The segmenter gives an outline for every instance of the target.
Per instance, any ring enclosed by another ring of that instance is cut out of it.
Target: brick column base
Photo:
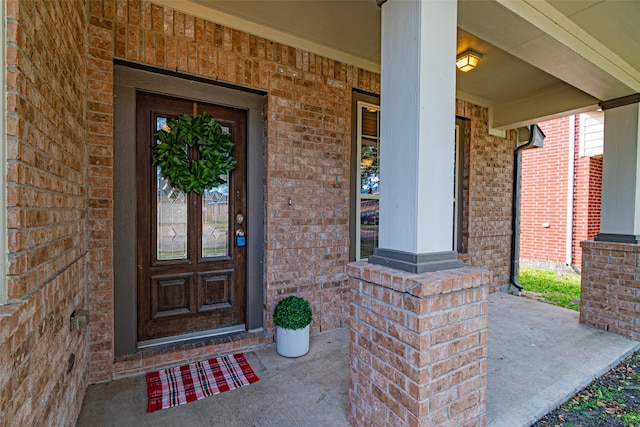
[[[582,268],[580,314],[580,322],[586,324],[631,338],[635,340],[640,340],[640,305],[636,303],[640,298],[640,245],[594,241],[582,241]]]
[[[486,422],[486,370],[488,327],[488,297],[492,274],[485,270],[463,268],[420,274],[409,273],[363,262],[348,265],[352,295],[351,304],[351,354],[349,408],[349,419],[353,426],[388,425],[419,426],[484,426]]]

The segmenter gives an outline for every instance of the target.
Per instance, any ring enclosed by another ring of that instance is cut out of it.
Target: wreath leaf
[[[152,165],[160,168],[160,172],[172,188],[187,193],[193,191],[201,195],[208,189],[226,183],[225,178],[238,162],[231,156],[231,151],[234,145],[230,136],[210,114],[204,113],[194,117],[184,114],[176,118],[168,119],[161,129],[153,134],[160,141],[152,147]],[[188,159],[187,146],[192,147],[197,144],[200,159]]]

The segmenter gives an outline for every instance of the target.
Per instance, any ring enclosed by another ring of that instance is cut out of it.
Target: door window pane
[[[157,174],[157,251],[156,255],[158,260],[166,260],[187,259],[187,199],[185,194],[170,187],[167,181],[161,177],[159,168],[156,168]]]
[[[172,188],[167,181],[161,175],[159,167],[156,167],[156,192],[157,214],[157,239],[156,258],[159,260],[166,260],[187,259],[187,199],[185,194]],[[159,130],[163,124],[167,122],[167,117],[156,117],[156,130]],[[157,139],[155,143],[160,143]]]
[[[227,183],[204,192],[202,207],[202,256],[207,257],[224,256],[228,254],[229,209],[229,188]]]
[[[226,183],[216,187],[213,187],[204,193],[202,201],[202,257],[207,257],[226,256],[229,252],[228,248],[229,232],[229,186],[228,184],[229,176],[225,174],[224,179]],[[230,134],[230,127],[225,126],[221,126],[223,132]]]

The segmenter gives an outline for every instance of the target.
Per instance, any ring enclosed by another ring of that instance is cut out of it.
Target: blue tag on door
[[[246,236],[236,236],[236,245],[239,247],[245,247],[246,245]]]

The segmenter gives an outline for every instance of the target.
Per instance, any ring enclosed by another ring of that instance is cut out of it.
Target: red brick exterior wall
[[[112,58],[135,61],[266,90],[269,94],[266,106],[265,324],[266,334],[261,338],[249,337],[235,345],[240,347],[273,342],[274,331],[271,317],[273,306],[284,296],[295,293],[310,300],[315,314],[311,333],[346,326],[348,318],[348,288],[345,271],[348,260],[349,231],[348,224],[351,112],[352,88],[379,93],[379,75],[306,52],[278,44],[146,2],[117,2],[105,0],[92,2],[89,30],[89,87],[94,89],[88,111],[97,115],[97,122],[90,121],[90,146],[95,155],[91,177],[99,181],[101,189],[91,199],[90,220],[95,220],[97,230],[109,230],[112,222],[111,191],[112,101]],[[91,251],[92,350],[91,357],[92,381],[99,381],[148,370],[160,363],[170,363],[158,354],[142,354],[135,358],[122,358],[113,369],[112,326],[113,319],[111,246],[107,233],[97,233],[90,239]],[[488,136],[487,109],[459,101],[456,114],[470,119],[472,124],[470,172],[470,192],[487,186],[473,183],[474,179],[493,180],[493,191],[509,188],[511,168],[509,141]],[[509,223],[510,208],[483,210],[483,198],[470,198],[469,216],[477,222],[470,223],[469,265],[501,269],[497,280],[507,281],[509,242],[508,231],[500,229],[497,237],[489,223],[498,214],[502,223]],[[173,364],[188,359],[192,349],[178,348],[170,359]],[[490,177],[483,170],[489,158],[496,159],[493,168],[507,171]],[[221,352],[224,345],[215,343],[205,348]],[[320,204],[316,195],[319,191],[324,195]],[[506,164],[498,167],[498,159],[504,159]]]
[[[581,243],[583,250],[580,313],[580,322],[636,340],[640,340],[640,311],[638,307],[638,285],[640,277],[640,246],[636,245],[593,241],[585,241]]]
[[[113,300],[112,244],[110,234],[98,232],[91,236],[90,284],[92,320],[91,376],[93,381],[103,381],[201,357],[207,352],[223,352],[273,342],[275,330],[271,318],[274,306],[282,297],[294,293],[310,300],[314,311],[313,333],[345,326],[348,319],[348,286],[345,271],[348,260],[349,234],[348,226],[351,112],[352,88],[379,93],[379,75],[307,52],[276,43],[143,1],[93,0],[91,4],[89,28],[89,87],[93,89],[89,111],[96,119],[90,120],[89,141],[94,157],[90,176],[98,186],[90,198],[92,209],[88,215],[98,230],[110,230],[112,225],[112,119],[113,115],[112,92],[113,79],[112,60],[118,58],[215,79],[229,83],[265,90],[269,94],[266,105],[265,175],[265,333],[259,337],[249,334],[232,342],[223,339],[198,346],[179,346],[167,356],[164,352],[147,352],[113,361]]]
[[[512,187],[513,179],[513,151],[515,147],[515,133],[510,130],[505,138],[490,135],[488,125],[488,109],[458,99],[456,115],[469,119],[469,132],[465,154],[463,197],[464,210],[463,217],[463,231],[466,244],[465,265],[488,270],[493,273],[493,280],[491,284],[491,292],[498,290],[500,286],[509,283],[511,248]]]
[[[575,170],[574,209],[573,240],[573,263],[579,265],[582,263],[582,251],[581,242],[587,240],[593,240],[599,232],[600,228],[601,199],[602,193],[602,173],[603,157],[576,157]]]
[[[392,425],[433,427],[448,425],[485,426],[488,322],[488,299],[491,274],[483,270],[464,268],[417,275],[361,262],[349,265],[352,295],[351,312],[351,368],[349,419],[353,426]]]
[[[47,425],[73,425],[79,412],[88,378],[88,334],[86,330],[70,331],[70,315],[74,310],[86,307],[88,247],[87,196],[90,186],[86,174],[86,128],[85,105],[87,75],[85,53],[86,10],[84,1],[38,2],[6,0],[7,20],[7,148],[8,304],[0,307],[0,425],[24,426]],[[73,354],[76,358],[73,366],[67,373],[68,361]]]
[[[565,117],[539,124],[546,136],[543,147],[522,150],[521,187],[520,244],[520,258],[549,261],[564,263],[566,252],[567,203],[569,150],[567,145],[569,137],[569,118]],[[542,223],[549,223],[549,228],[543,227]]]
[[[542,148],[523,150],[522,154],[520,236],[520,259],[546,262],[550,265],[562,265],[566,263],[567,204],[569,187],[569,158],[570,116],[539,124],[546,137]],[[574,146],[575,150],[574,163],[574,175],[572,241],[572,264],[581,266],[581,241],[593,239],[599,231],[602,169],[602,158],[594,157],[581,157],[579,143],[580,118],[576,115]],[[542,223],[549,223],[549,228],[542,227]]]

